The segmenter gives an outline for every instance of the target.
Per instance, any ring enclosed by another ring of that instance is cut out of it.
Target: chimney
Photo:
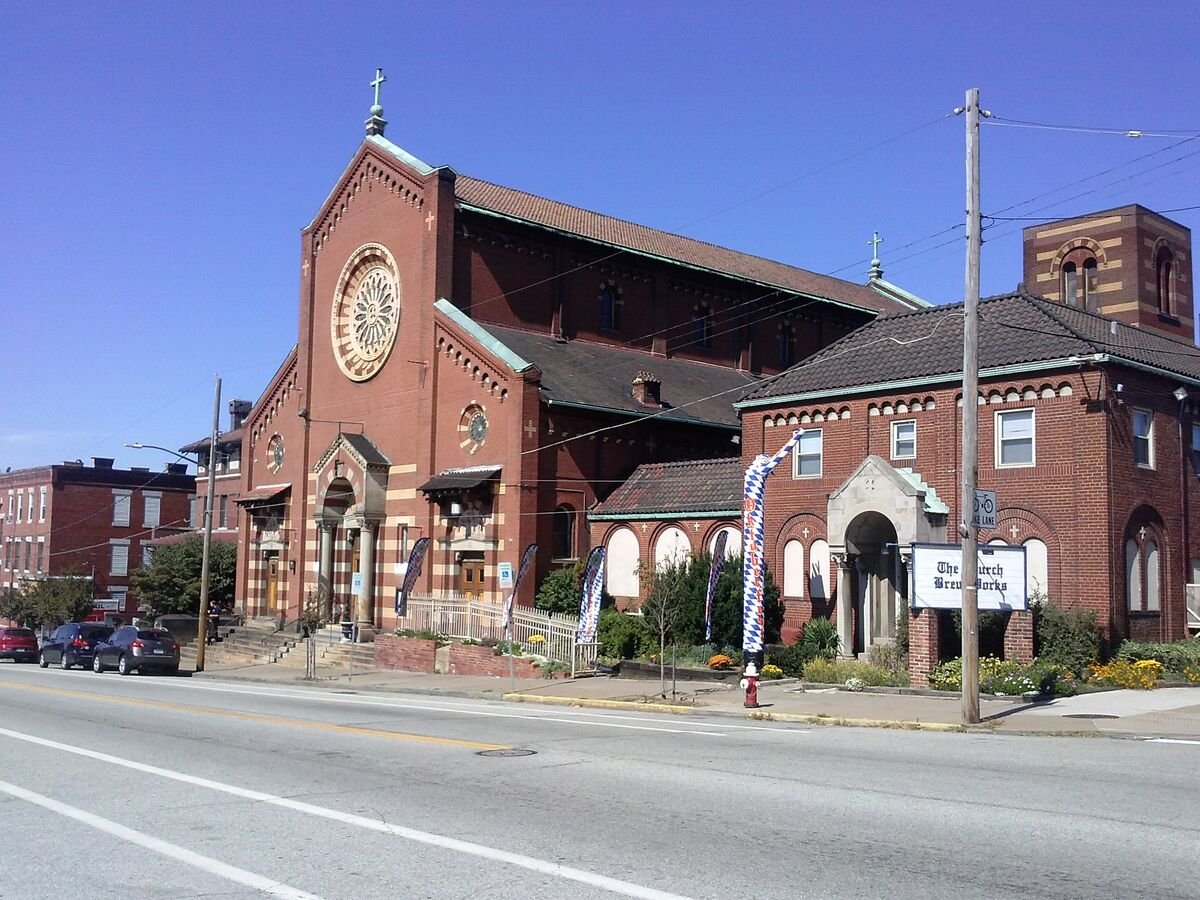
[[[632,384],[632,395],[634,400],[643,405],[661,408],[662,404],[660,396],[661,382],[657,377],[647,371],[640,371],[634,377]]]
[[[130,472],[137,473],[149,473],[150,471],[149,467],[143,467],[131,466],[129,469]]]
[[[182,463],[167,463],[165,466],[165,473],[171,475],[187,475],[187,465]]]
[[[245,400],[235,399],[229,402],[230,424],[230,430],[235,430],[242,427],[252,408],[252,402]]]
[[[92,464],[95,469],[112,469],[114,465],[114,458],[92,457]]]

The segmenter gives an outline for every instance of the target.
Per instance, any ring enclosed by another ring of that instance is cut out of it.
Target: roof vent
[[[654,375],[645,371],[639,371],[634,377],[632,383],[632,396],[635,401],[645,406],[661,407],[661,381]]]
[[[167,463],[165,466],[165,473],[172,475],[187,475],[187,465],[182,463]]]
[[[112,469],[115,461],[113,458],[92,457],[92,464],[95,469]]]

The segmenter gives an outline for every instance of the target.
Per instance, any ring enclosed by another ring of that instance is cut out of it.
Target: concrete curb
[[[500,699],[506,702],[523,703],[534,703],[546,705],[591,708],[646,711],[688,716],[702,708],[661,703],[585,698],[563,697],[552,695],[506,693],[501,695]],[[722,715],[732,715],[728,711],[703,708],[704,713]]]

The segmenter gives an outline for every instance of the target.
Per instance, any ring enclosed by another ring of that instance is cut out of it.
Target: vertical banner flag
[[[725,563],[725,553],[728,536],[728,531],[723,530],[718,534],[713,551],[713,556],[707,588],[705,610],[705,642],[711,641],[711,619],[712,605],[718,580]]]
[[[797,429],[774,456],[758,455],[746,470],[744,478],[743,541],[743,654],[745,663],[754,662],[761,666],[765,626],[764,621],[763,592],[765,567],[764,550],[764,506],[765,480],[778,465],[789,455],[800,439],[804,429]]]
[[[420,574],[424,558],[430,542],[429,537],[422,537],[415,542],[411,550],[402,586],[396,597],[396,614],[402,617],[406,615],[407,599]]]
[[[603,582],[605,551],[603,547],[595,547],[590,553],[585,567],[581,585],[581,599],[579,624],[575,643],[591,643],[595,641],[597,632]]]
[[[502,629],[506,636],[511,640],[511,632],[512,612],[516,596],[520,588],[522,580],[535,558],[538,547],[536,543],[530,543],[525,550],[521,564],[518,570],[512,590],[506,601],[503,614]]]

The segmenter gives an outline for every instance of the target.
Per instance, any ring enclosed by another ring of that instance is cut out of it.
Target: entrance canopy
[[[291,488],[291,484],[277,484],[256,488],[243,494],[234,501],[245,508],[251,508],[263,506],[280,505]]]
[[[419,489],[431,498],[436,498],[450,493],[458,494],[477,487],[488,481],[497,477],[502,469],[501,465],[482,465],[478,466],[446,469],[423,484]]]

